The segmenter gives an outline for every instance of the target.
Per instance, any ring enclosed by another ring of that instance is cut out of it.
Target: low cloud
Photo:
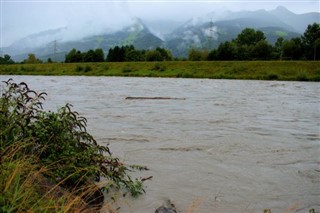
[[[280,5],[286,6],[289,9],[297,13],[301,13],[311,11],[316,11],[319,5],[317,1],[295,1],[288,3],[285,1],[260,3],[255,1],[240,1],[236,2],[227,0],[223,2],[205,2],[191,1],[185,2],[167,1],[163,2],[159,1],[149,0],[143,2],[125,1],[94,1],[90,2],[86,1],[65,1],[61,0],[57,1],[53,0],[44,1],[32,0],[18,1],[2,0],[1,17],[2,24],[1,33],[2,46],[8,46],[17,40],[32,34],[51,29],[68,28],[64,33],[56,36],[61,36],[65,40],[72,40],[92,35],[110,32],[121,29],[133,22],[131,18],[138,17],[148,21],[157,20],[172,20],[176,22],[184,22],[191,17],[207,17],[206,15],[214,11],[216,19],[220,15],[221,11],[230,10],[240,10],[273,9]],[[191,38],[196,41],[196,37]],[[199,20],[194,19],[195,22]]]

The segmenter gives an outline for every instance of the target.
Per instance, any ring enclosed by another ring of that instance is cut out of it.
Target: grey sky
[[[99,0],[98,1],[82,0],[0,0],[1,10],[1,40],[2,46],[8,46],[13,42],[30,34],[45,30],[68,26],[74,36],[83,33],[98,33],[107,30],[120,28],[130,21],[134,17],[151,20],[165,20],[170,19],[178,21],[184,21],[192,17],[202,16],[213,11],[217,12],[225,10],[237,11],[242,10],[251,10],[262,9],[271,10],[281,5],[296,13],[315,12],[319,12],[319,0],[307,1],[299,1],[271,0],[267,1],[241,0],[228,0],[222,1],[198,0],[137,0],[121,1]]]

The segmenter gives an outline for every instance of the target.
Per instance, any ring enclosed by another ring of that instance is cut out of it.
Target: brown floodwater
[[[55,110],[66,103],[72,103],[75,110],[88,119],[88,129],[100,144],[109,144],[112,152],[126,163],[148,166],[149,171],[132,173],[137,177],[154,177],[145,183],[145,194],[135,199],[119,195],[117,203],[120,212],[152,212],[169,198],[180,213],[189,211],[198,212],[261,212],[265,209],[270,209],[274,212],[307,212],[312,208],[320,212],[320,84],[304,82],[252,81],[230,80],[143,78],[93,77],[55,77],[33,76],[0,76],[1,81],[11,78],[18,82],[24,81],[33,89],[48,92],[45,109]],[[137,99],[125,100],[129,97],[170,97],[178,99],[152,100]]]

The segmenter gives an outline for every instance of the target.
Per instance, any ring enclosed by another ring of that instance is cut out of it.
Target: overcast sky
[[[225,1],[195,0],[130,0],[126,1],[108,0],[30,0],[0,0],[1,12],[0,16],[1,18],[1,47],[10,45],[13,42],[28,35],[45,30],[54,29],[67,26],[71,29],[74,29],[74,33],[87,32],[98,33],[107,29],[113,29],[120,28],[134,17],[139,17],[145,20],[166,20],[185,21],[191,17],[197,17],[202,16],[213,11],[217,12],[225,10],[237,11],[242,10],[252,10],[263,9],[270,10],[274,9],[278,6],[284,6],[296,13],[319,12],[319,1],[293,0],[289,1],[283,0],[263,0],[259,1],[249,0],[223,0]]]

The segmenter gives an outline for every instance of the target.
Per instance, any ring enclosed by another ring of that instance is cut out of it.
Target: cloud
[[[218,38],[218,28],[216,26],[213,26],[203,29],[202,30],[203,35],[206,37],[210,37],[215,40],[219,39]]]
[[[1,17],[2,26],[1,31],[1,38],[3,46],[7,46],[18,39],[25,37],[31,34],[46,30],[64,27],[68,27],[68,32],[64,35],[64,39],[69,40],[76,38],[117,30],[122,28],[132,22],[132,18],[139,17],[145,20],[161,20],[186,21],[191,17],[203,17],[207,14],[213,11],[218,15],[221,11],[228,10],[236,11],[239,10],[274,9],[280,4],[297,13],[312,11],[318,11],[319,1],[289,1],[279,0],[278,2],[272,1],[268,2],[250,1],[235,1],[227,0],[222,2],[214,1],[196,1],[162,0],[164,1],[155,0],[135,1],[137,0],[119,1],[100,0],[91,2],[82,0],[74,1],[52,0],[22,0],[18,1],[2,0]]]

